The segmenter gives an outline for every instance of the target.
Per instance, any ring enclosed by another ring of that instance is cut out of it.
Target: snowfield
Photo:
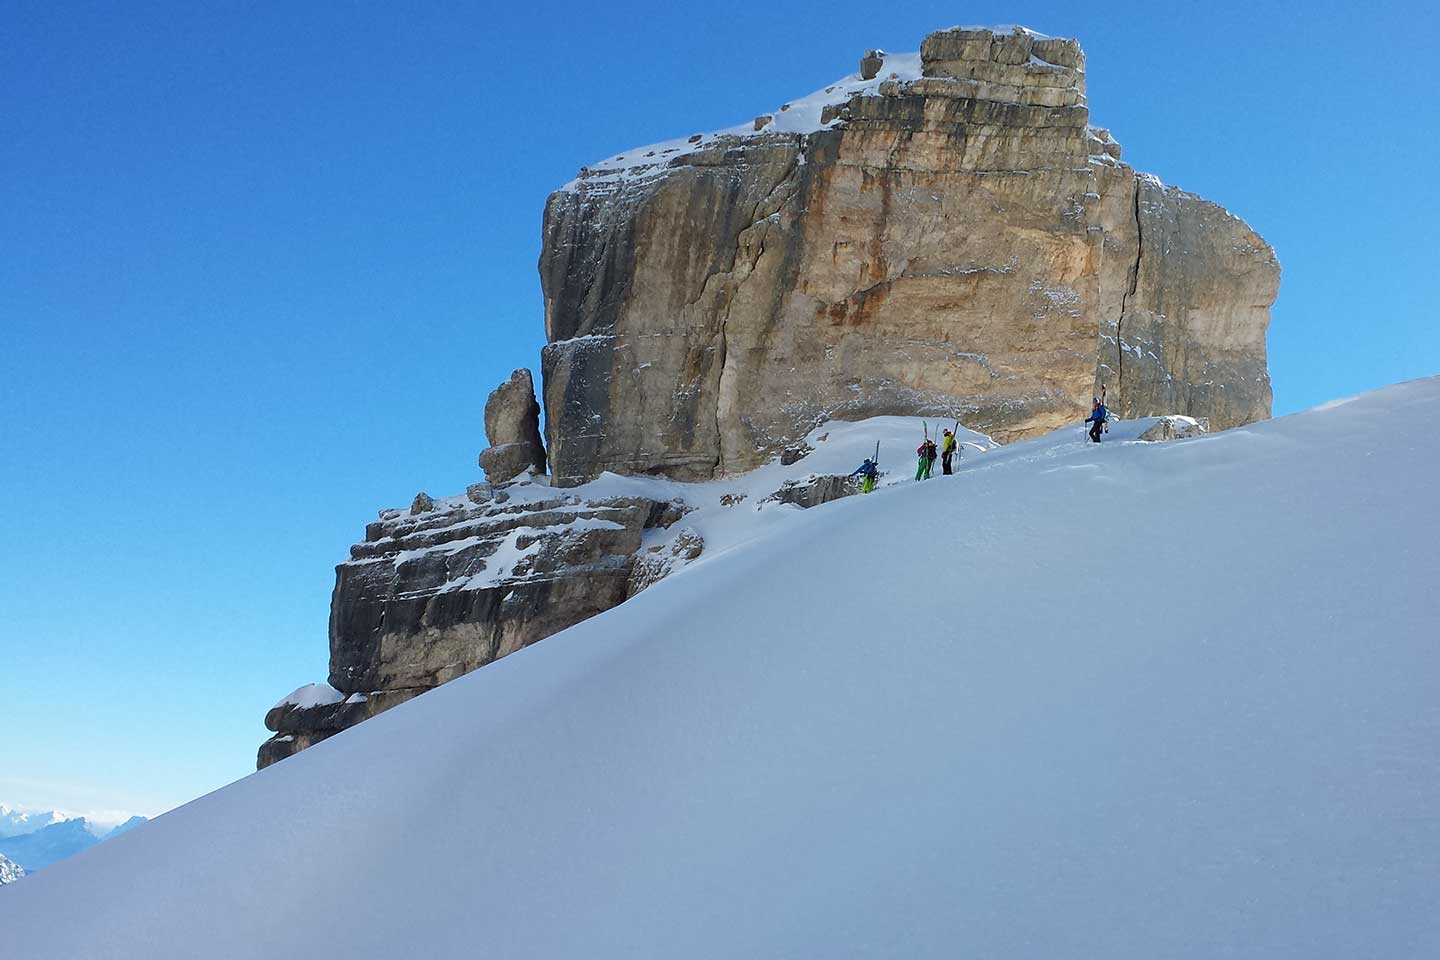
[[[685,569],[626,603],[0,892],[0,938],[14,958],[270,958],[307,955],[533,958],[1389,958],[1434,957],[1440,946],[1440,505],[1439,378],[1399,385],[1323,409],[1201,438],[1160,443],[1081,443],[1079,428],[968,458],[959,473],[785,514],[784,536],[753,536]],[[851,470],[868,449],[834,453]],[[913,473],[908,455],[884,466]]]

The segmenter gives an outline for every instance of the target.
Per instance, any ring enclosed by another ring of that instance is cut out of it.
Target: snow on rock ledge
[[[295,689],[271,709],[277,711],[293,708],[302,710],[324,705],[334,704],[345,699],[345,695],[327,684],[319,683],[311,683]]]

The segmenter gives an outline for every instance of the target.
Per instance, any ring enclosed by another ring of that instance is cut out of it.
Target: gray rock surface
[[[861,492],[861,478],[835,475],[819,475],[800,480],[786,482],[766,500],[794,504],[807,509]]]
[[[700,556],[704,548],[704,539],[697,531],[686,529],[681,531],[670,543],[655,545],[637,554],[632,570],[628,592],[631,597],[661,580],[676,568]]]
[[[882,414],[953,417],[1002,441],[1026,437],[1083,419],[1098,384],[1105,382],[1117,413],[1127,417],[1175,412],[1208,417],[1220,429],[1269,415],[1264,333],[1280,275],[1273,252],[1253,230],[1218,206],[1131,170],[1110,131],[1089,125],[1083,53],[1077,41],[961,28],[925,38],[920,77],[893,80],[824,108],[830,127],[807,135],[769,132],[711,136],[619,175],[591,170],[547,201],[540,266],[548,343],[542,355],[548,448],[556,485],[573,485],[607,470],[701,480],[756,467],[826,418],[857,419]]]

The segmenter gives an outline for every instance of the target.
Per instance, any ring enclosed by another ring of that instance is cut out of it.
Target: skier
[[[949,428],[945,428],[941,448],[942,470],[943,475],[952,475],[952,458],[957,448],[957,439]]]
[[[862,483],[861,492],[867,494],[872,492],[875,487],[878,477],[878,467],[874,460],[867,457],[860,467],[849,476],[862,476]]]
[[[937,457],[937,450],[935,442],[927,437],[917,449],[918,458],[916,480],[930,479],[932,474],[934,461]]]
[[[1108,411],[1099,398],[1092,398],[1093,402],[1092,414],[1084,423],[1094,423],[1089,432],[1090,439],[1096,443],[1101,442],[1101,432],[1106,422]]]

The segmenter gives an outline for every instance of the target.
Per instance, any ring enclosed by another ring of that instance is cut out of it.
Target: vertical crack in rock
[[[1136,231],[1136,251],[1129,278],[1129,290],[1122,296],[1119,315],[1116,322],[1117,377],[1117,391],[1122,399],[1126,396],[1124,386],[1124,359],[1125,349],[1123,341],[1124,321],[1131,300],[1137,292],[1144,247],[1143,225],[1140,210],[1141,180],[1136,176],[1134,184],[1134,193],[1133,214]]]
[[[770,220],[782,211],[798,191],[798,174],[803,158],[803,140],[800,149],[770,191],[754,205],[750,214],[751,224],[737,234],[735,255],[728,278],[735,278],[743,262],[745,266],[744,272],[735,282],[727,297],[719,322],[717,334],[717,352],[718,372],[716,386],[714,419],[716,435],[716,457],[712,475],[719,476],[725,471],[724,424],[722,415],[727,381],[735,377],[732,370],[727,378],[727,363],[730,357],[727,333],[731,309],[741,289],[754,273],[764,256],[770,229],[776,224]],[[758,248],[753,256],[746,261],[744,255],[751,231],[759,229]],[[781,191],[790,186],[790,192],[781,199],[775,209],[763,217],[759,216],[760,212],[769,208]]]

